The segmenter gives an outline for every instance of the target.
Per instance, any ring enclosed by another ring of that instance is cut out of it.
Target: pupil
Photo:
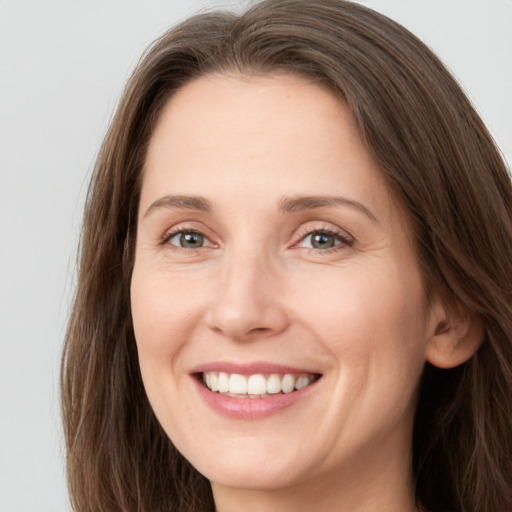
[[[315,248],[330,248],[334,246],[334,237],[331,235],[323,233],[319,233],[312,236],[312,246]]]
[[[180,238],[180,243],[181,247],[188,248],[197,248],[203,246],[203,236],[198,233],[183,233]]]

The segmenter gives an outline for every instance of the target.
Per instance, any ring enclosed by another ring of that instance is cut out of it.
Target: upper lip
[[[194,374],[209,372],[225,372],[231,374],[251,375],[256,374],[319,374],[319,372],[305,368],[300,368],[283,365],[267,362],[238,363],[226,361],[214,361],[206,363],[200,364],[193,368],[191,373]]]

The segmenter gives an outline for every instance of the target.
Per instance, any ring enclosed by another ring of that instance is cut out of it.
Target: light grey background
[[[0,512],[52,512],[68,510],[58,400],[59,359],[74,280],[74,264],[83,200],[94,158],[123,85],[143,49],[165,29],[188,14],[206,6],[246,5],[250,2],[109,0],[55,1],[0,0]],[[486,122],[508,160],[512,163],[512,0],[371,0],[362,2],[398,20],[426,41],[456,74]]]

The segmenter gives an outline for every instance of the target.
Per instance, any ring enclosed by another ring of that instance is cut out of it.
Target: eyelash
[[[193,228],[188,229],[186,228],[180,228],[172,230],[164,235],[161,241],[161,245],[165,245],[169,243],[169,241],[177,235],[182,234],[195,234],[203,236],[207,240],[209,240],[208,237],[198,230]],[[192,249],[188,249],[170,244],[175,250],[184,250],[188,252]]]
[[[352,246],[354,243],[354,239],[350,237],[347,233],[343,231],[325,227],[311,229],[306,227],[301,233],[299,230],[299,241],[293,245],[295,247],[309,237],[315,234],[323,234],[332,236],[336,241],[340,242],[339,244],[327,249],[307,248],[308,250],[323,254],[328,254],[336,252]]]
[[[299,241],[293,244],[294,249],[295,248],[308,237],[317,234],[324,234],[334,237],[339,244],[327,249],[307,248],[307,249],[316,253],[328,254],[342,250],[347,247],[351,247],[355,241],[346,232],[339,230],[339,231],[331,228],[321,227],[322,228],[308,229],[304,229],[303,232],[299,232]],[[184,227],[172,230],[164,235],[161,241],[161,245],[168,244],[171,239],[180,234],[195,234],[203,236],[206,240],[210,240],[202,232],[196,229],[188,229]],[[185,248],[170,244],[175,250],[183,250],[189,252],[194,248]]]

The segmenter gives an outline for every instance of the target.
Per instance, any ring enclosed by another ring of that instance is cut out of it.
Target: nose
[[[208,327],[216,332],[236,341],[248,341],[277,335],[285,330],[288,324],[288,318],[279,289],[280,280],[276,271],[267,259],[251,255],[240,255],[236,258],[231,258],[221,273],[221,277],[218,282],[218,290],[205,316]]]

